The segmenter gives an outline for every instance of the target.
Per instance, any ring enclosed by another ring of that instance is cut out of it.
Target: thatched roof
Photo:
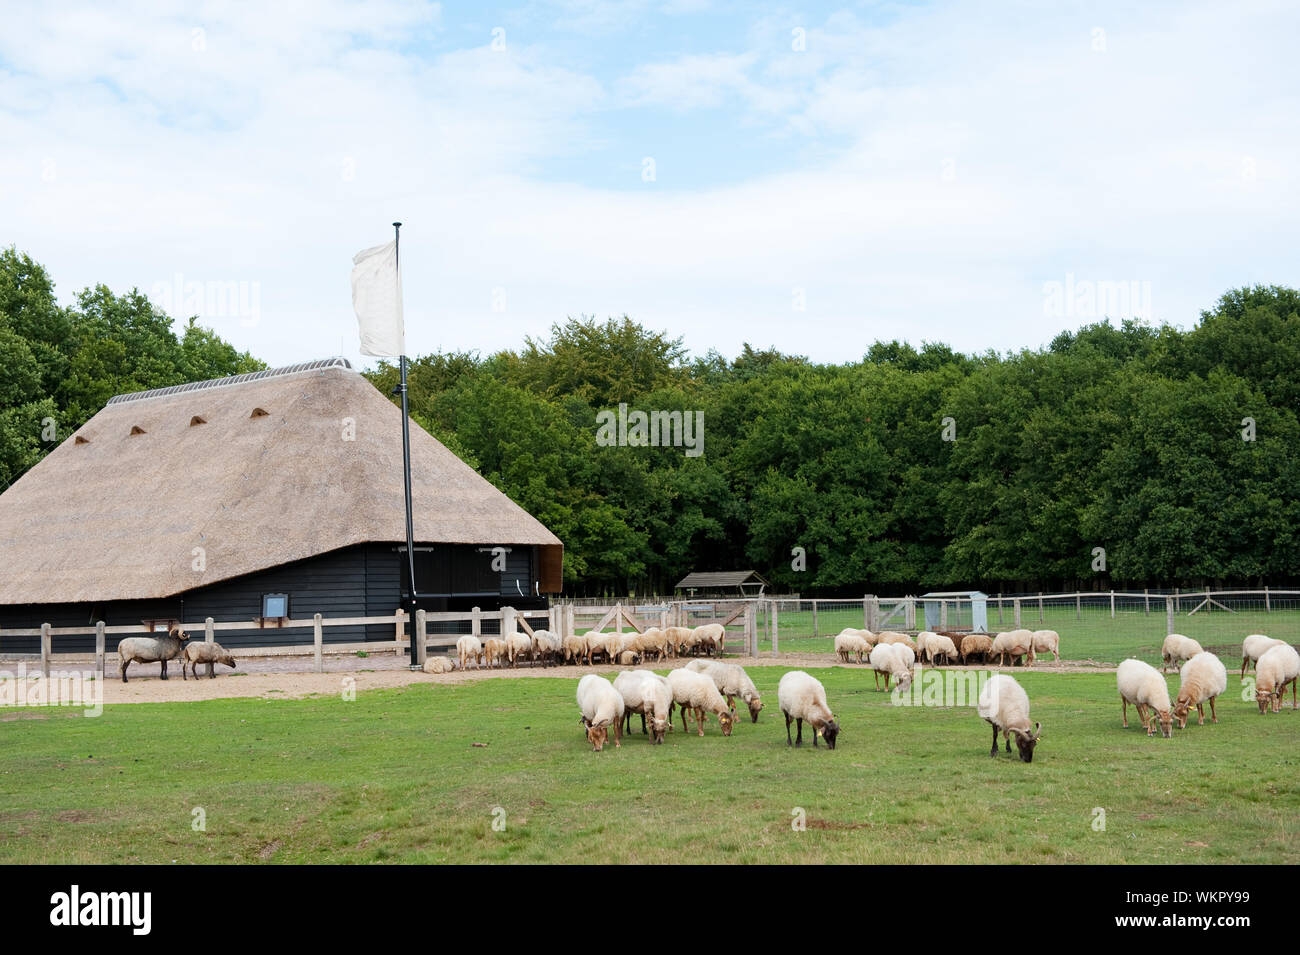
[[[676,584],[676,589],[704,589],[709,590],[735,587],[754,586],[762,587],[768,583],[753,570],[742,570],[740,571],[712,572],[694,572],[689,574]]]
[[[400,410],[342,359],[117,397],[0,496],[0,604],[82,602],[163,597],[351,545],[368,542],[406,542]],[[422,543],[543,546],[543,566],[557,568],[562,546],[556,536],[413,422],[411,436],[415,540]],[[204,548],[204,570],[194,570],[195,548]]]

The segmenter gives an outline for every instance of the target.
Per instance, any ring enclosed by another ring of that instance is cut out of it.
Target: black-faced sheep
[[[813,743],[816,748],[818,735],[825,739],[829,748],[834,750],[840,727],[828,705],[823,684],[804,671],[795,670],[784,674],[778,684],[778,700],[780,708],[786,720],[788,745],[802,746],[802,722],[807,721],[813,730]],[[797,722],[797,739],[791,740],[790,725],[792,721]]]

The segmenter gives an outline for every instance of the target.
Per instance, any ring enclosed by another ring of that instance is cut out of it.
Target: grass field
[[[1105,611],[1085,607],[1077,619],[1074,606],[1045,607],[1040,621],[1038,609],[1027,602],[1022,611],[1022,625],[1031,629],[1055,629],[1061,634],[1062,658],[1073,660],[1088,660],[1113,665],[1131,656],[1158,664],[1167,625],[1162,599],[1149,615],[1139,611],[1121,611],[1113,618]],[[1241,640],[1250,633],[1264,633],[1300,646],[1300,610],[1275,610],[1269,614],[1261,611],[1183,613],[1175,617],[1176,631],[1200,641],[1205,648],[1219,652],[1231,670],[1234,652],[1239,669]],[[818,637],[813,637],[811,610],[779,613],[779,648],[786,652],[831,652],[834,634],[847,627],[863,627],[864,621],[860,607],[819,611],[817,623]],[[1009,630],[1015,626],[1009,607],[1000,624],[995,607],[989,607],[989,631]],[[903,629],[901,616],[880,629]],[[770,651],[772,642],[764,637],[759,645],[762,652]],[[741,641],[740,629],[733,626],[734,640]]]
[[[1190,726],[1170,740],[1147,738],[1133,717],[1123,731],[1112,674],[1017,673],[1045,730],[1033,764],[988,755],[990,731],[972,710],[891,706],[863,668],[818,669],[843,728],[837,749],[788,749],[774,691],[784,667],[749,669],[768,703],[758,725],[742,722],[729,740],[710,722],[703,739],[676,731],[655,748],[637,733],[620,748],[592,754],[577,723],[573,678],[492,679],[367,692],[350,702],[335,698],[109,705],[100,719],[55,709],[7,711],[0,725],[0,863],[206,862],[1019,862],[1300,863],[1300,758],[1296,745],[1300,713],[1260,716],[1234,674],[1219,707],[1220,725]],[[806,813],[806,832],[791,829],[796,806]],[[205,814],[206,832],[191,828],[197,807]],[[1105,810],[1105,831],[1094,831],[1097,807]]]

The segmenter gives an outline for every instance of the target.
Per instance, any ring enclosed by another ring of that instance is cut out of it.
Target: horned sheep
[[[694,712],[698,735],[702,737],[706,711],[714,713],[717,717],[724,737],[731,735],[735,719],[721,693],[711,678],[703,674],[682,668],[672,670],[666,679],[672,692],[672,705],[681,707],[684,732],[687,728],[687,710]]]
[[[631,714],[640,714],[643,734],[647,734],[647,716],[650,720],[651,743],[663,744],[666,730],[671,728],[670,710],[672,703],[672,692],[666,679],[648,670],[628,670],[618,674],[613,683],[614,688],[619,691],[624,700],[625,733],[631,733]]]
[[[133,637],[120,640],[118,647],[122,683],[128,682],[126,674],[129,664],[133,662],[147,663],[161,662],[161,679],[167,680],[167,662],[181,655],[185,644],[189,639],[189,634],[179,627],[173,626],[166,636],[154,637]]]
[[[744,669],[740,665],[717,661],[695,660],[687,664],[686,669],[702,673],[710,677],[718,689],[726,698],[729,708],[735,712],[735,698],[741,699],[749,709],[752,722],[757,723],[759,713],[763,706],[760,694]]]
[[[1162,673],[1168,665],[1178,665],[1190,659],[1204,650],[1196,640],[1180,634],[1168,634],[1162,645]]]
[[[1255,665],[1261,656],[1274,646],[1285,645],[1285,641],[1271,638],[1261,634],[1250,634],[1243,640],[1243,655],[1241,673],[1241,677],[1244,678],[1248,665]]]
[[[1202,652],[1193,657],[1183,665],[1180,674],[1180,688],[1174,705],[1173,716],[1178,722],[1178,729],[1185,729],[1191,706],[1195,706],[1198,712],[1198,725],[1204,725],[1203,705],[1207,700],[1211,706],[1212,722],[1218,724],[1215,699],[1227,689],[1227,671],[1219,657],[1212,653]]]
[[[613,725],[616,749],[621,747],[622,723],[625,707],[623,698],[610,682],[595,674],[588,674],[579,680],[576,695],[587,737],[596,752],[601,751],[608,738],[609,728]]]
[[[997,740],[1000,731],[1006,739],[1006,751],[1011,752],[1011,738],[1014,733],[1021,760],[1027,763],[1032,762],[1035,747],[1041,736],[1041,723],[1035,722],[1031,727],[1029,717],[1029,699],[1024,690],[1012,676],[997,673],[981,689],[977,704],[977,714],[993,726],[993,737],[990,757],[996,757],[998,752]]]
[[[1127,707],[1130,703],[1135,705],[1140,719],[1149,736],[1153,735],[1156,719],[1160,721],[1162,735],[1166,738],[1172,738],[1172,712],[1165,677],[1151,665],[1135,659],[1127,659],[1120,664],[1117,670],[1117,687],[1122,700],[1123,726],[1128,728]]]
[[[1267,650],[1259,659],[1256,666],[1256,700],[1261,714],[1266,713],[1271,701],[1272,712],[1279,713],[1286,686],[1291,684],[1293,696],[1293,710],[1296,709],[1296,688],[1300,678],[1300,654],[1291,646],[1285,643]]]
[[[863,664],[863,654],[869,654],[872,645],[855,630],[845,629],[834,638],[834,651],[842,662],[849,662],[850,655],[856,656],[856,663]]]
[[[840,728],[828,704],[823,684],[804,671],[794,670],[783,675],[778,686],[778,702],[786,721],[788,745],[802,746],[802,723],[807,720],[813,732],[813,743],[816,748],[818,735],[825,739],[829,748],[833,751]],[[796,721],[798,734],[792,742],[790,735],[790,723]]]
[[[891,677],[895,678],[900,689],[905,689],[911,684],[912,674],[900,645],[881,643],[872,649],[870,655],[870,664],[873,669],[877,690],[879,690],[879,680],[881,673],[885,675],[885,690],[888,691]]]

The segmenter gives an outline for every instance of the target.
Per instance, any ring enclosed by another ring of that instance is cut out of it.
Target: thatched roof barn
[[[405,521],[400,410],[342,358],[118,396],[0,496],[0,629],[72,614],[78,623],[117,615],[121,624],[166,605],[184,618],[249,619],[258,615],[246,596],[271,588],[290,597],[292,616],[392,613],[404,584]],[[428,609],[492,608],[506,602],[519,607],[561,587],[562,544],[551,532],[421,428],[411,426],[411,455],[418,590],[440,596]],[[492,569],[493,547],[506,547],[506,569]],[[350,587],[351,600],[337,597]]]

